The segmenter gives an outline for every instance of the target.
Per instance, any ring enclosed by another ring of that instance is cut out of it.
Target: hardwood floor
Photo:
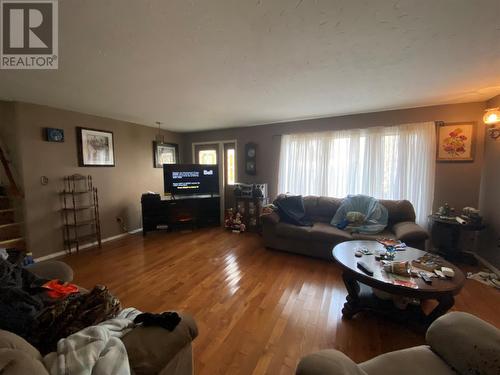
[[[141,310],[156,312],[175,309],[191,313],[199,325],[199,336],[194,343],[195,372],[202,375],[231,374],[293,374],[298,361],[303,355],[323,348],[337,348],[358,362],[363,361],[382,353],[424,343],[424,334],[379,317],[361,314],[350,321],[341,320],[341,310],[346,294],[339,267],[333,263],[281,252],[267,250],[263,247],[259,236],[251,233],[237,235],[215,227],[187,233],[151,233],[145,238],[138,234],[105,244],[102,249],[85,251],[63,258],[75,271],[75,282],[89,288],[98,283],[107,285],[121,300],[124,306],[134,306]],[[467,280],[464,289],[457,297],[454,310],[468,311],[500,327],[500,292],[472,280]]]

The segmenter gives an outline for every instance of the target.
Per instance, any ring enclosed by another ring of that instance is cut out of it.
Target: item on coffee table
[[[405,262],[389,262],[385,263],[383,267],[386,272],[388,272],[400,275],[409,276],[410,274],[410,265],[408,261],[403,261]]]
[[[448,267],[441,267],[441,271],[446,277],[450,277],[450,278],[454,277],[455,273],[453,269]]]
[[[397,279],[393,280],[393,282],[394,285],[402,286],[414,289],[418,289],[418,285],[412,280],[404,280]]]
[[[446,277],[442,272],[441,270],[437,269],[435,269],[434,272],[440,279],[446,279]]]
[[[434,272],[434,271],[442,266],[442,259],[438,256],[429,253],[417,259],[412,261],[412,265],[416,267],[427,271]]]
[[[419,274],[419,276],[423,279],[426,284],[432,284],[432,279],[428,276],[426,272],[422,271],[420,271]]]
[[[381,238],[377,239],[377,242],[381,243],[384,247],[393,246],[397,245],[401,242],[400,241],[390,238]]]
[[[405,250],[406,246],[406,244],[405,243],[400,241],[401,240],[397,240],[390,238],[381,238],[376,241],[380,243],[385,247],[387,248],[391,247],[396,251],[401,251]]]

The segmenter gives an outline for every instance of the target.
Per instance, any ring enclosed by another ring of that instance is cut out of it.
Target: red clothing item
[[[77,293],[79,290],[77,286],[73,284],[68,283],[64,283],[59,280],[52,280],[42,285],[43,288],[48,289],[47,294],[50,298],[57,299],[64,297],[70,294]]]

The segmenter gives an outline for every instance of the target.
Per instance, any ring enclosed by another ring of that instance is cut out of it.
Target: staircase
[[[10,167],[10,163],[6,158],[0,145],[0,161],[3,167],[2,173],[0,175],[0,179],[3,181],[7,180],[9,182],[9,186],[0,186],[0,249],[7,249],[10,253],[14,252],[18,252],[24,253],[26,250],[25,242],[22,233],[22,223],[17,218],[14,199],[23,199],[23,195],[14,180]]]
[[[5,190],[4,187],[0,187],[0,248],[20,250],[24,250],[25,246],[21,231],[21,223],[16,221],[15,214],[15,210],[12,206],[12,203],[10,198],[4,194]]]

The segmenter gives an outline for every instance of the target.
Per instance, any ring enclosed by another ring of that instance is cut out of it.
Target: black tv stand
[[[141,200],[142,211],[143,233],[144,237],[148,232],[160,229],[166,229],[171,230],[177,227],[190,223],[192,227],[216,226],[220,226],[220,197],[217,195],[192,195],[169,197],[162,197],[158,194],[143,194]]]

